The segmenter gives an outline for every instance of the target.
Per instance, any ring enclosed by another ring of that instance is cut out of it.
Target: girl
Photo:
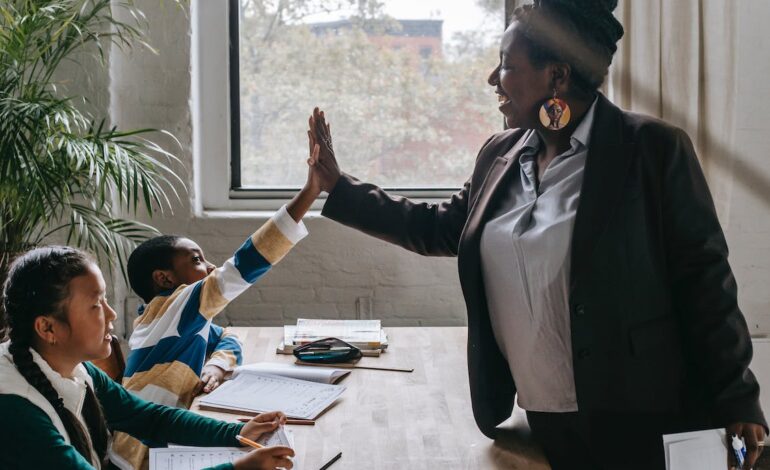
[[[244,425],[213,420],[188,411],[149,403],[132,395],[87,361],[107,357],[111,353],[110,334],[116,314],[105,299],[105,281],[95,262],[81,251],[68,247],[52,246],[33,250],[21,256],[12,265],[5,286],[3,299],[10,332],[10,341],[0,344],[0,416],[4,417],[4,426],[0,426],[0,468],[100,469],[123,463],[108,454],[110,432],[123,431],[140,439],[198,446],[238,446],[235,436],[240,434],[254,440],[285,422],[285,417],[281,412],[264,413]],[[249,452],[232,464],[219,465],[216,470],[292,468],[293,449],[285,447],[272,447]]]

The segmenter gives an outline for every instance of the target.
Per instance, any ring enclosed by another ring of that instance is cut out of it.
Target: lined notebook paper
[[[150,470],[196,470],[225,463],[231,463],[253,449],[246,447],[197,447],[172,446],[165,448],[150,448],[149,465]],[[294,448],[294,438],[291,432],[282,427],[274,432],[261,437],[258,442],[263,445],[268,446],[282,445]],[[299,470],[299,464],[295,457],[293,470]]]
[[[199,404],[202,408],[206,407],[220,409],[255,412],[281,411],[291,418],[306,419],[314,419],[337,399],[345,390],[345,386],[323,384],[273,375],[248,373],[239,375],[232,380],[227,381],[208,395],[201,398]]]

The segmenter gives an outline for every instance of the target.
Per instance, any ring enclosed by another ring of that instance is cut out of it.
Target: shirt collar
[[[34,349],[30,348],[34,361],[51,383],[62,399],[66,408],[70,410],[75,416],[81,416],[86,390],[86,384],[93,386],[91,378],[82,364],[77,365],[71,378],[66,378],[51,368],[51,366]]]
[[[598,100],[598,96],[593,102],[581,123],[580,123],[571,136],[571,142],[574,149],[576,146],[575,140],[584,147],[588,147],[590,142],[590,135],[594,119],[596,104]]]

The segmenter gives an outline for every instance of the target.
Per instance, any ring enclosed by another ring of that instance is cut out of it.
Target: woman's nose
[[[491,86],[497,86],[499,83],[499,76],[500,66],[498,65],[491,73],[488,78],[488,84]]]

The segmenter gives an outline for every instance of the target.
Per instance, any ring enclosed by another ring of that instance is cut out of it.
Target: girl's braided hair
[[[67,324],[66,302],[69,296],[69,285],[71,280],[86,273],[93,261],[87,254],[74,248],[59,246],[50,246],[31,250],[17,258],[11,266],[3,290],[3,298],[10,339],[9,351],[16,367],[29,384],[44,396],[53,407],[64,425],[73,446],[87,461],[91,462],[91,445],[101,461],[105,462],[109,436],[102,409],[92,389],[88,385],[82,413],[87,427],[87,433],[77,417],[68,409],[52,384],[34,360],[30,349],[33,345],[35,319],[42,315],[49,315]]]

